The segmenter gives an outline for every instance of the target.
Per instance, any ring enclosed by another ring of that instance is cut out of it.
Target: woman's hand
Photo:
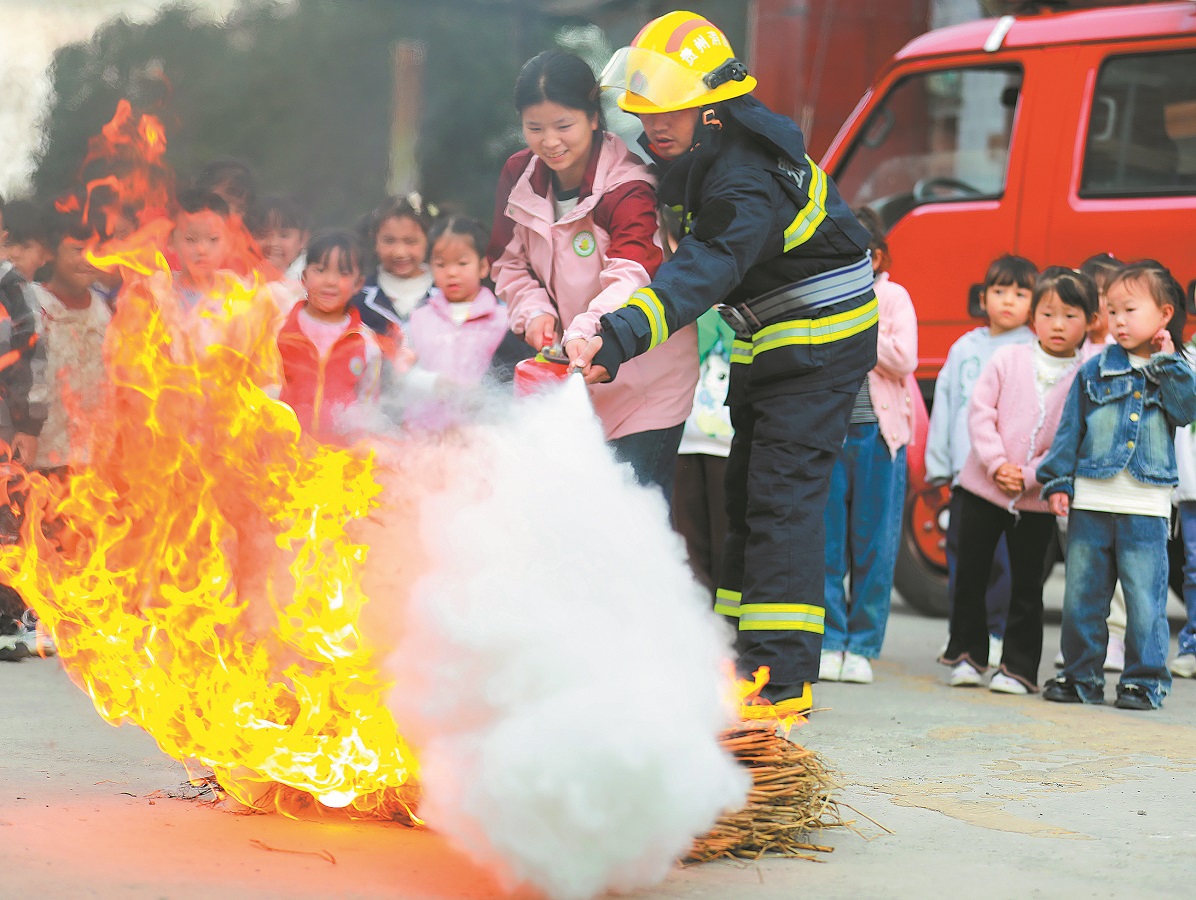
[[[1151,340],[1152,347],[1156,353],[1175,354],[1175,346],[1169,331],[1164,328],[1158,330]]]
[[[533,318],[525,328],[524,337],[526,342],[537,352],[555,344],[557,332],[557,321],[555,317],[547,313]]]
[[[1013,463],[1008,462],[1001,465],[994,475],[994,480],[1002,491],[1008,495],[1014,496],[1022,492],[1025,488],[1024,480],[1021,467]]]
[[[568,341],[564,347],[570,360],[570,371],[581,371],[586,384],[595,384],[611,381],[610,375],[604,366],[592,366],[591,361],[602,345],[602,337],[595,336],[589,339],[578,338]]]
[[[1069,513],[1070,499],[1067,494],[1060,492],[1051,495],[1048,500],[1051,512],[1058,517],[1067,517]]]

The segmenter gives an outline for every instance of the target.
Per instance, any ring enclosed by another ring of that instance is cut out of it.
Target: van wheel
[[[948,489],[931,488],[920,493],[910,492],[905,507],[902,531],[894,573],[894,587],[906,603],[921,614],[931,617],[946,618],[949,614],[945,549]]]

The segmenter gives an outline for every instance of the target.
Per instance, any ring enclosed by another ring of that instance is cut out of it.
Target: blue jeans
[[[667,503],[671,504],[677,459],[677,453],[684,427],[682,423],[670,428],[633,433],[608,441],[618,461],[627,463],[632,467],[638,483],[645,486],[654,485],[660,487]]]
[[[1170,635],[1165,610],[1168,593],[1167,539],[1169,523],[1167,518],[1073,510],[1069,518],[1062,642],[1065,663],[1063,674],[1073,679],[1084,702],[1101,704],[1104,700],[1103,666],[1108,636],[1106,621],[1115,582],[1120,577],[1126,601],[1127,613],[1125,665],[1120,685],[1138,684],[1145,688],[1156,709],[1170,689],[1171,676],[1166,666]]]
[[[1184,548],[1183,583],[1182,592],[1187,614],[1187,622],[1179,633],[1179,655],[1196,655],[1196,501],[1184,501],[1179,504],[1179,515],[1181,534]]]
[[[836,458],[831,476],[830,493],[824,516],[826,530],[825,629],[822,649],[829,651],[848,651],[873,660],[880,655],[889,615],[894,569],[900,537],[906,478],[906,452],[903,446],[893,459],[876,423],[850,425],[844,446]],[[845,591],[844,580],[850,578],[850,601]]]

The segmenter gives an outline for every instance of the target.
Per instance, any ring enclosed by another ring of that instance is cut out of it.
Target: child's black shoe
[[[1074,681],[1066,675],[1061,675],[1047,681],[1042,692],[1043,699],[1053,702],[1068,703],[1081,703],[1083,700]]]
[[[1142,686],[1135,683],[1117,687],[1117,698],[1114,705],[1121,709],[1145,711],[1155,709],[1147,690]]]

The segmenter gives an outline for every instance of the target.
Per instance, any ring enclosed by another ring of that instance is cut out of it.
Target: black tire
[[[902,532],[894,572],[894,587],[906,604],[921,614],[932,618],[947,618],[949,614],[949,605],[946,570],[926,560],[918,548],[911,533],[911,505],[907,502],[902,522]]]

